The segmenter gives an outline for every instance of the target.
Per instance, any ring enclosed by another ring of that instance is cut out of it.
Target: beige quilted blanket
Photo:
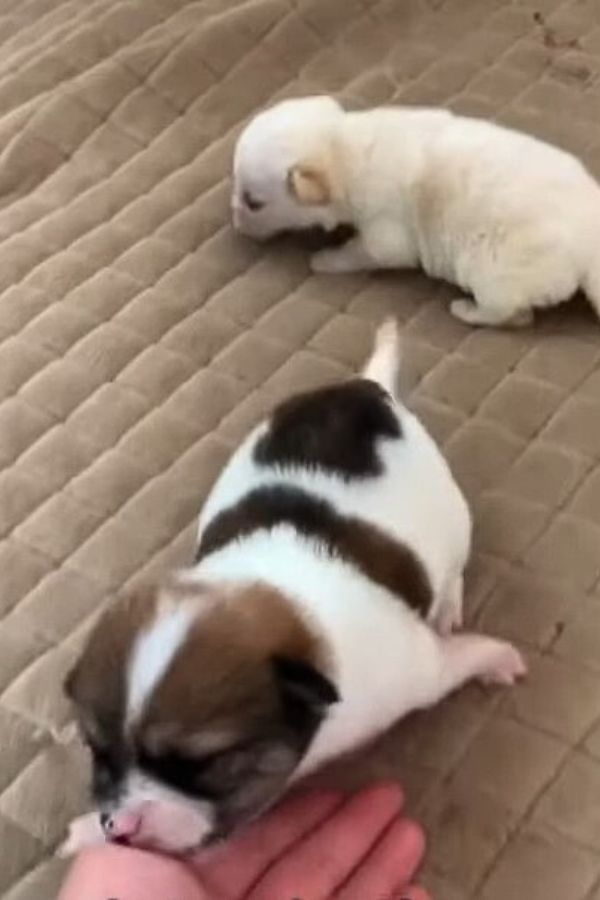
[[[235,132],[244,118],[281,93],[331,91],[358,105],[390,101],[438,103],[526,128],[579,152],[600,175],[600,3],[590,0],[166,0],[0,0],[0,893],[8,900],[52,900],[62,873],[52,854],[68,820],[84,804],[86,769],[60,690],[63,673],[107,595],[126,582],[189,557],[199,503],[233,445],[275,397],[349,373],[366,353],[373,326],[390,310],[403,322],[414,403],[444,447],[477,512],[477,549],[469,579],[468,603],[471,622],[522,643],[531,661],[530,681],[512,694],[468,690],[435,713],[404,724],[351,776],[400,775],[431,836],[426,879],[437,900],[600,900],[600,327],[586,307],[573,304],[520,333],[470,331],[448,316],[449,290],[416,275],[328,278],[309,276],[304,249],[293,243],[260,248],[233,235],[228,223],[228,169]]]

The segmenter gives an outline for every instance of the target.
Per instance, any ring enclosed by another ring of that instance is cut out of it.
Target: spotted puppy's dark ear
[[[296,709],[301,708],[314,715],[318,716],[322,715],[327,707],[339,701],[340,697],[338,690],[332,682],[312,665],[302,660],[279,655],[272,657],[273,667],[282,699],[285,705]]]

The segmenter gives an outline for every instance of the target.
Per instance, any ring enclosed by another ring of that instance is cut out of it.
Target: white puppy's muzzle
[[[276,233],[276,229],[267,228],[256,221],[256,214],[248,213],[241,205],[232,203],[232,221],[234,229],[239,233],[257,240],[267,240]]]

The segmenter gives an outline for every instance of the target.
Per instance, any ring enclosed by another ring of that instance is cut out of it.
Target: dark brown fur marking
[[[423,616],[429,612],[432,600],[432,590],[426,573],[421,563],[410,549],[375,526],[359,518],[341,515],[327,502],[297,488],[283,485],[254,489],[235,505],[219,514],[209,523],[202,536],[197,555],[197,562],[235,540],[240,540],[258,530],[270,530],[283,523],[293,526],[298,533],[323,545],[332,556],[336,556],[353,565],[374,582],[390,590]]]
[[[370,380],[358,378],[341,384],[326,387],[294,396],[277,407],[270,421],[267,433],[258,441],[253,455],[260,466],[293,466],[322,469],[347,480],[373,477],[382,473],[382,465],[379,454],[379,442],[383,439],[398,439],[402,436],[399,421],[390,403],[390,397],[380,385]]]
[[[338,700],[328,649],[282,594],[260,582],[236,587],[195,582],[187,577],[174,575],[162,583],[116,600],[99,621],[82,656],[67,681],[67,691],[73,701],[93,758],[93,792],[97,803],[106,811],[118,808],[129,771],[134,767],[191,798],[212,803],[216,834],[224,834],[274,801],[281,793],[331,705]],[[138,718],[126,722],[126,673],[135,640],[158,617],[182,603],[197,604],[198,616],[165,673],[152,692]]]
[[[143,770],[190,796],[217,802],[219,827],[226,830],[243,814],[277,795],[311,741],[327,709],[339,696],[328,676],[329,662],[326,648],[282,595],[268,586],[258,583],[245,586],[213,588],[213,603],[198,618],[161,682],[157,685],[136,728],[138,759]]]

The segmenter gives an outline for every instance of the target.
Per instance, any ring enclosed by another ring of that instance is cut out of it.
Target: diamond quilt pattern
[[[68,821],[85,804],[86,762],[60,691],[62,676],[112,590],[190,558],[196,512],[214,477],[240,437],[277,398],[356,370],[367,351],[375,325],[389,312],[400,320],[405,338],[406,381],[411,401],[440,442],[475,509],[476,549],[468,577],[469,623],[519,642],[530,660],[531,677],[513,693],[487,693],[471,687],[433,712],[402,723],[356,764],[340,764],[324,777],[349,783],[385,776],[401,777],[412,809],[429,828],[429,852],[424,878],[436,900],[598,900],[600,896],[600,329],[585,304],[571,303],[519,333],[472,331],[453,320],[446,309],[452,290],[415,274],[327,278],[310,275],[305,250],[294,241],[259,247],[233,234],[228,222],[228,176],[233,143],[242,123],[265,103],[286,95],[328,91],[355,107],[390,102],[439,104],[529,130],[577,152],[600,176],[600,4],[595,0],[44,0],[2,0],[0,7],[0,829],[0,894],[8,900],[51,900],[63,873],[53,853]]]

